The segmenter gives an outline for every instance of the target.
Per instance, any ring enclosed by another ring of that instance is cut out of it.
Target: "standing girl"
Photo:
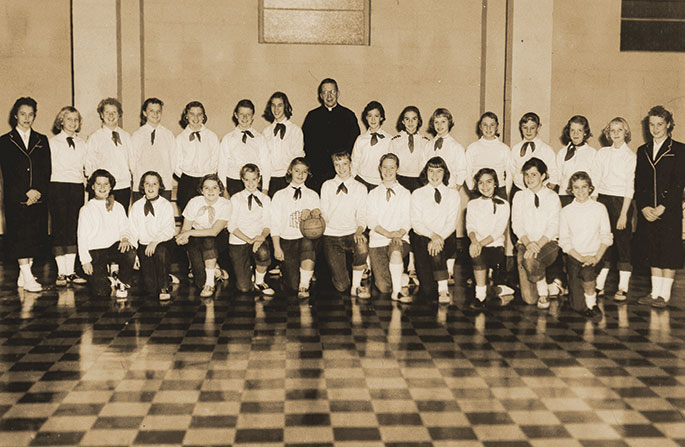
[[[570,178],[575,172],[584,171],[588,173],[596,184],[598,179],[598,174],[595,163],[595,158],[597,153],[596,149],[588,145],[587,141],[592,135],[587,118],[581,115],[574,115],[567,123],[563,130],[563,135],[562,140],[565,145],[556,153],[556,163],[557,169],[560,175],[560,181],[559,185],[567,185]],[[562,207],[568,204],[573,200],[573,196],[567,194],[563,187],[559,189],[559,194]]]
[[[196,286],[201,289],[200,297],[211,297],[215,290],[215,271],[218,255],[217,236],[226,226],[232,211],[230,201],[223,196],[224,190],[224,185],[216,174],[208,174],[201,179],[200,186],[201,196],[193,197],[188,203],[183,212],[184,221],[181,231],[175,238],[178,245],[188,245],[188,254]]]
[[[365,107],[361,115],[361,119],[368,131],[358,136],[352,150],[352,172],[356,179],[365,185],[369,191],[381,183],[381,179],[378,169],[378,164],[381,157],[390,151],[390,147],[391,135],[380,128],[385,120],[385,112],[383,107],[378,101],[371,101]]]
[[[216,173],[219,155],[219,141],[217,135],[205,126],[208,118],[202,103],[198,101],[191,101],[185,107],[181,115],[180,124],[184,130],[176,137],[176,166],[174,172],[178,178],[177,205],[179,211],[184,210],[190,199],[200,194],[202,179],[209,174]]]
[[[605,283],[609,272],[610,262],[616,260],[619,273],[618,288],[614,296],[615,300],[621,302],[626,300],[632,270],[631,255],[632,223],[632,200],[634,192],[634,183],[636,163],[636,154],[625,144],[631,141],[630,129],[625,119],[618,117],[611,120],[602,132],[611,146],[600,149],[595,158],[595,170],[599,202],[604,204],[608,212],[612,230],[614,241],[609,253],[612,257],[599,274],[597,280],[598,295],[603,295]]]
[[[17,286],[29,292],[40,292],[42,287],[33,276],[31,269],[34,257],[39,254],[47,239],[47,199],[51,175],[51,158],[50,147],[46,136],[36,132],[32,128],[37,111],[37,103],[32,97],[23,97],[16,100],[10,113],[9,122],[12,130],[0,138],[0,166],[3,176],[3,202],[5,209],[5,233],[4,238],[7,252],[11,258],[17,259],[20,271]]]
[[[424,165],[423,158],[429,139],[419,133],[419,131],[423,123],[419,109],[415,106],[408,106],[403,109],[397,120],[396,129],[400,133],[392,138],[390,147],[390,151],[398,156],[401,167],[396,178],[400,184],[412,192],[422,186],[419,179],[420,174]]]
[[[613,241],[608,213],[604,205],[589,198],[595,188],[587,172],[581,171],[571,175],[566,193],[573,194],[574,198],[573,202],[561,210],[560,216],[559,245],[567,255],[567,260],[566,264],[569,283],[571,306],[576,310],[583,312],[586,317],[594,319],[601,319],[603,315],[601,310],[597,304],[596,285],[595,281],[603,263],[602,258],[607,248],[611,245]],[[577,292],[574,283],[582,282],[583,298]]]
[[[315,211],[320,213],[320,202],[318,194],[304,185],[309,175],[309,165],[303,157],[297,157],[291,161],[287,171],[286,179],[289,183],[287,187],[276,192],[272,201],[271,226],[271,233],[274,249],[274,256],[278,261],[282,261],[283,280],[286,287],[290,291],[297,290],[299,299],[307,299],[310,295],[309,287],[314,271],[314,265],[316,258],[316,241],[303,237],[300,228],[300,221],[303,216]]]
[[[293,123],[290,119],[292,115],[292,107],[286,94],[278,91],[270,96],[262,116],[270,123],[263,131],[263,135],[267,143],[270,165],[271,176],[268,189],[269,197],[273,197],[275,192],[287,186],[285,179],[286,171],[293,158],[306,156],[303,149],[303,133],[300,127]]]
[[[509,203],[495,195],[499,185],[496,170],[489,168],[481,168],[475,175],[473,180],[480,197],[469,202],[467,206],[466,219],[466,230],[471,243],[469,247],[469,254],[473,260],[475,283],[475,299],[472,303],[473,308],[483,308],[487,294],[488,269],[492,269],[494,273],[493,277],[496,286],[499,279],[499,274],[504,266],[505,256],[504,250],[505,232],[509,220],[510,210]],[[500,296],[513,294],[513,290],[505,286],[500,286]]]
[[[548,173],[546,182],[548,187],[552,188],[559,184],[559,174],[556,163],[556,156],[553,149],[539,137],[539,131],[541,127],[540,117],[535,112],[528,112],[522,116],[519,122],[519,129],[523,140],[512,147],[510,155],[509,166],[509,174],[511,175],[513,184],[510,196],[511,201],[516,193],[526,188],[523,176],[523,165],[530,159],[534,157],[543,161],[547,168]]]
[[[56,282],[56,286],[64,286],[68,283],[83,284],[87,281],[77,275],[74,268],[77,250],[77,228],[79,211],[84,203],[84,171],[86,151],[86,142],[77,134],[81,129],[82,118],[78,110],[70,106],[66,106],[61,109],[56,118],[53,127],[54,137],[50,139],[52,169],[50,189],[51,199],[49,203],[52,229],[53,251],[58,270]]]
[[[170,268],[172,251],[174,247],[172,241],[176,232],[173,206],[162,194],[165,190],[165,185],[161,175],[153,170],[143,173],[137,190],[144,196],[132,205],[130,213],[130,220],[133,237],[138,246],[137,252],[140,263],[140,269],[144,282],[145,290],[150,294],[159,294],[159,299],[163,301],[170,299]]]
[[[222,139],[218,167],[218,177],[226,182],[226,188],[230,197],[244,189],[243,181],[240,177],[241,168],[248,163],[256,164],[260,169],[262,180],[261,190],[266,194],[269,188],[271,164],[266,138],[252,127],[254,120],[255,108],[253,103],[248,99],[242,99],[236,105],[232,119],[236,126],[234,130],[226,134]]]
[[[508,192],[511,188],[512,182],[512,176],[507,175],[506,171],[508,167],[510,152],[510,148],[499,140],[499,134],[498,129],[499,123],[497,115],[492,112],[486,112],[480,118],[477,124],[477,134],[480,138],[476,141],[470,144],[466,150],[466,183],[468,188],[477,197],[481,195],[477,188],[477,182],[474,182],[475,176],[482,168],[490,168],[495,171],[499,185],[494,193],[505,200]]]

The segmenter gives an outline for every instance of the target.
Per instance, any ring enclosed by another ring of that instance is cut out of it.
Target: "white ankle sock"
[[[673,278],[662,278],[661,290],[659,296],[661,296],[667,302],[670,300],[672,287],[674,280]]]
[[[59,256],[55,256],[55,262],[57,266],[57,274],[60,275],[67,275],[66,269],[65,266],[66,260],[66,256],[64,255],[57,255]]]
[[[266,272],[260,272],[255,270],[255,282],[256,284],[260,284],[264,283],[264,280]]]
[[[436,283],[438,283],[438,292],[448,291],[448,280],[440,280]]]
[[[596,279],[596,289],[602,290],[604,289],[606,280],[609,272],[609,268],[602,268]]]
[[[454,258],[450,258],[446,260],[448,273],[450,277],[453,277],[454,273],[455,260]]]
[[[597,301],[597,297],[596,293],[594,293],[590,295],[584,294],[586,306],[591,309],[592,308],[596,305]]]
[[[351,288],[352,290],[356,290],[361,284],[363,274],[363,270],[354,270],[353,268],[352,273],[352,279]]]
[[[64,255],[65,259],[65,264],[64,265],[66,273],[66,275],[71,275],[75,273],[74,266],[75,268],[75,264],[76,254],[74,253],[71,253]]]
[[[213,287],[215,283],[215,268],[205,268],[206,274],[206,278],[205,285],[207,286],[211,286]]]
[[[537,280],[536,285],[537,291],[539,296],[548,296],[548,289],[547,284],[545,279],[542,279],[538,281]]]
[[[619,280],[618,289],[622,291],[627,292],[629,288],[629,284],[631,276],[631,272],[629,271],[620,271],[619,274]]]
[[[475,295],[478,300],[482,302],[486,299],[487,293],[487,286],[476,286],[475,289]]]
[[[311,270],[305,270],[301,268],[299,269],[300,273],[300,278],[299,287],[309,289],[311,279],[313,275],[313,271]]]
[[[652,298],[657,298],[661,292],[661,290],[662,280],[665,278],[655,276],[651,276],[651,283],[652,287],[651,294]]]
[[[402,280],[403,264],[397,264],[389,263],[390,276],[391,274],[392,289],[393,293],[397,293],[401,290],[402,284]]]

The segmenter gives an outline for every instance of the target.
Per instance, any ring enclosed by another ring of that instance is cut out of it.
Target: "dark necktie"
[[[255,201],[258,206],[263,207],[263,205],[259,198],[255,195],[254,194],[250,194],[248,197],[248,210],[251,210],[252,208],[252,204],[253,200]]]
[[[286,128],[284,124],[282,123],[278,123],[274,128],[274,136],[275,136],[279,133],[280,133],[280,137],[281,141],[283,139],[286,132]]]
[[[112,131],[112,141],[114,142],[115,146],[122,144],[121,141],[119,133],[116,131]]]
[[[151,200],[146,197],[146,201],[144,205],[144,215],[146,216],[149,214],[153,214],[151,215],[155,216],[155,213],[152,201],[156,201],[159,196],[157,196],[157,197]]]
[[[156,129],[153,129],[152,133],[151,134],[151,145],[154,145],[156,133]]]
[[[564,161],[569,161],[575,154],[577,148],[576,148],[575,144],[571,143],[570,144],[568,148],[565,156]]]
[[[113,208],[115,201],[114,196],[115,195],[111,194],[105,199],[106,208],[107,212],[111,212]]]
[[[395,191],[391,188],[387,188],[386,191],[386,201],[390,201],[391,197],[391,196],[395,194]]]
[[[438,188],[435,188],[434,194],[434,198],[436,203],[439,204],[441,203],[442,196]]]
[[[192,141],[197,138],[198,142],[201,142],[201,135],[199,131],[194,131],[193,133],[192,131],[189,137],[189,140]]]
[[[246,144],[248,136],[249,137],[252,138],[254,138],[254,136],[249,130],[245,130],[243,131],[242,132],[242,143]]]
[[[489,198],[492,200],[493,206],[493,214],[496,214],[497,206],[498,205],[503,205],[504,203],[505,202],[501,199],[497,197],[494,196]],[[536,197],[537,199],[537,194]]]
[[[531,141],[526,141],[522,146],[520,152],[520,156],[523,157],[526,155],[527,148],[530,146],[531,148],[531,152],[534,152],[536,147],[535,148],[535,143]]]
[[[408,146],[410,153],[413,153],[414,149],[414,136],[413,134],[409,134],[408,137]]]
[[[73,149],[75,149],[75,145],[73,137],[67,137],[66,140],[68,144],[68,146],[72,148]]]
[[[382,134],[376,132],[372,132],[374,133],[371,133],[371,146],[373,146],[377,144],[379,139],[382,139],[386,137]]]
[[[539,196],[536,194],[534,194],[534,204],[536,208],[538,208],[540,207],[540,203]]]
[[[293,196],[294,200],[298,200],[301,198],[302,194],[301,187],[293,187],[295,186],[291,187],[295,190]]]
[[[443,141],[444,141],[442,137],[440,137],[435,141],[434,146],[434,151],[441,149],[443,145]]]

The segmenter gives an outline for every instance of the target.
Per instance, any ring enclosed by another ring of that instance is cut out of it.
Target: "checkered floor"
[[[383,296],[363,303],[319,289],[307,303],[282,297],[266,302],[220,290],[214,301],[200,302],[195,289],[182,282],[169,305],[160,305],[156,298],[132,296],[126,306],[90,298],[85,288],[51,290],[40,294],[17,294],[15,266],[0,271],[0,445],[5,446],[178,446],[318,446],[651,447],[685,446],[685,351],[683,343],[685,316],[682,306],[657,311],[634,304],[604,303],[605,319],[595,324],[554,304],[548,312],[514,302],[507,308],[475,312],[464,306],[468,292],[458,275],[454,305],[449,308],[426,302],[398,306]],[[685,284],[681,273],[676,281],[674,306],[680,306]],[[646,278],[634,278],[632,296],[647,291]]]

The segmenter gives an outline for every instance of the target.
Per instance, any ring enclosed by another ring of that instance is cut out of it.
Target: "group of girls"
[[[232,116],[236,127],[221,140],[205,126],[208,118],[202,103],[193,100],[184,107],[180,122],[184,130],[176,137],[161,124],[163,101],[149,97],[141,106],[141,126],[132,136],[118,126],[123,112],[118,100],[107,97],[97,107],[103,126],[86,140],[80,138],[81,114],[69,105],[57,114],[50,142],[31,129],[37,108],[32,98],[19,98],[10,114],[11,132],[0,139],[5,187],[7,233],[21,235],[13,248],[20,265],[19,286],[34,292],[42,290],[29,268],[37,250],[31,236],[42,230],[29,222],[44,222],[36,211],[48,201],[52,215],[53,248],[58,269],[57,286],[85,282],[73,271],[77,249],[83,269],[96,295],[109,295],[112,280],[118,297],[125,298],[137,254],[146,291],[170,299],[169,271],[171,243],[186,245],[194,280],[204,298],[213,295],[218,254],[225,246],[220,234],[229,231],[228,247],[238,290],[274,295],[264,278],[273,257],[282,263],[283,287],[307,299],[317,254],[323,251],[336,290],[363,298],[371,297],[369,287],[361,285],[364,271],[370,266],[375,288],[401,302],[411,302],[405,271],[419,285],[419,294],[437,296],[439,303],[451,303],[450,284],[457,246],[456,231],[462,205],[459,190],[466,185],[467,203],[465,225],[475,277],[474,307],[484,307],[493,271],[491,295],[508,296],[514,291],[502,284],[498,275],[504,264],[506,247],[512,245],[543,310],[567,283],[576,309],[593,318],[601,314],[596,295],[603,294],[610,263],[603,262],[610,247],[620,273],[614,300],[625,301],[631,273],[632,202],[637,156],[627,145],[632,135],[625,119],[613,118],[602,132],[609,144],[598,151],[586,144],[592,134],[586,117],[575,115],[563,130],[564,146],[557,153],[539,137],[540,119],[535,113],[526,113],[518,123],[523,140],[510,149],[498,139],[498,117],[490,111],[482,115],[476,128],[480,138],[465,149],[449,134],[455,122],[449,110],[438,107],[428,121],[429,138],[419,133],[423,123],[418,107],[408,106],[399,115],[395,137],[382,130],[386,111],[378,101],[368,103],[360,117],[367,130],[358,137],[351,152],[332,155],[336,176],[323,183],[320,194],[305,185],[311,170],[304,156],[302,130],[289,120],[293,110],[286,95],[277,91],[269,98],[263,116],[271,124],[261,133],[253,128],[255,107],[249,99],[239,101]],[[653,291],[645,302],[660,307],[669,301],[674,269],[683,262],[677,253],[653,272]],[[666,122],[667,133],[653,134],[652,146],[672,151],[672,115],[660,106],[650,110],[650,121]],[[321,215],[327,224],[321,240],[304,238],[299,224],[311,215]],[[23,195],[14,191],[8,169],[18,157],[26,167]],[[175,177],[178,182],[177,205],[184,219],[180,233],[176,234],[170,188]],[[664,212],[655,195],[654,205],[639,208],[648,222],[656,222]],[[85,191],[93,198],[83,206],[85,173],[88,178]],[[351,279],[345,253],[352,254]],[[131,175],[139,188],[131,194]]]

